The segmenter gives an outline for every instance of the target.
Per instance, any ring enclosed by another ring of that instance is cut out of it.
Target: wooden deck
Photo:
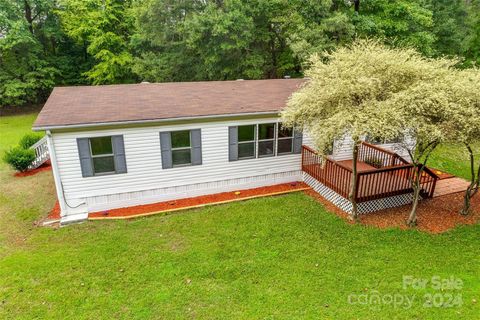
[[[411,181],[420,171],[407,161],[395,153],[382,149],[377,146],[373,146],[367,143],[363,143],[360,148],[359,153],[359,160],[357,163],[357,193],[355,196],[357,203],[410,193],[413,191]],[[315,151],[303,145],[302,154],[302,170],[343,197],[348,198],[353,173],[352,168],[353,160],[338,161],[328,158],[323,158],[317,155]],[[428,168],[424,167],[422,171],[421,186],[421,197],[433,197],[435,190],[438,176]]]
[[[358,172],[362,172],[376,169],[376,168],[366,163],[361,161],[357,161],[357,170]],[[337,162],[351,169],[353,168],[353,160],[345,160],[341,161],[339,161]]]

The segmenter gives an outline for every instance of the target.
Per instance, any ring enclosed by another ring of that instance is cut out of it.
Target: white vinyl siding
[[[332,155],[334,159],[339,161],[344,160],[351,159],[353,150],[353,141],[350,136],[346,136],[345,138],[341,139],[335,141],[334,146],[334,150]],[[410,159],[408,152],[402,147],[397,143],[389,143],[385,144],[377,144],[378,146],[397,153],[398,154],[407,160],[411,160]]]
[[[57,156],[58,166],[64,189],[65,197],[71,207],[86,201],[88,211],[106,207],[107,203],[100,205],[102,196],[113,207],[133,205],[143,203],[142,198],[148,199],[145,203],[210,193],[208,189],[215,191],[242,189],[242,185],[250,187],[301,180],[301,154],[291,154],[280,157],[268,157],[242,160],[233,162],[229,161],[229,137],[228,130],[229,126],[277,122],[279,118],[198,123],[176,125],[84,131],[52,134]],[[114,135],[123,134],[126,160],[128,164],[128,173],[120,175],[97,176],[86,179],[82,177],[76,142],[76,138]],[[202,128],[202,165],[162,169],[159,132],[197,129]]]
[[[229,127],[245,125],[278,122],[279,118],[203,122],[174,125],[135,127],[72,132],[52,132],[52,142],[55,149],[59,174],[67,203],[64,215],[72,215],[79,212],[97,211],[195,196],[214,193],[244,189],[302,180],[301,163],[301,154],[293,153],[280,156],[245,159],[241,161],[229,161]],[[77,138],[89,138],[122,135],[126,163],[128,163],[128,171],[123,174],[96,176],[84,178],[81,171],[77,143]],[[201,165],[186,166],[163,169],[159,133],[180,130],[201,130]],[[348,139],[344,139],[346,144],[335,143],[334,156],[339,160],[351,158],[351,143],[349,148]],[[303,144],[314,147],[308,133],[303,133]]]

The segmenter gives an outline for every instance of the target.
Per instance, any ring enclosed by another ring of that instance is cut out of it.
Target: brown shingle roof
[[[305,80],[301,79],[276,79],[269,80],[221,81],[138,84],[97,86],[56,87],[53,91],[34,124],[35,129],[69,126],[69,125],[89,125],[103,123],[138,121],[150,121],[177,118],[223,115],[277,112],[284,107],[288,98]]]

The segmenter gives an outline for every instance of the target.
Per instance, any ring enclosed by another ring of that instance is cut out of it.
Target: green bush
[[[7,151],[4,156],[4,161],[10,165],[13,168],[18,171],[22,172],[27,170],[29,165],[35,160],[35,153],[33,149],[25,149],[21,147],[14,147]]]
[[[32,146],[42,138],[42,135],[37,134],[33,133],[29,133],[25,135],[24,135],[19,142],[20,147],[21,147],[24,149],[28,149]]]

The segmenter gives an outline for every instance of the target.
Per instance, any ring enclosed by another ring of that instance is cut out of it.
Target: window
[[[238,158],[241,159],[255,158],[255,147],[256,141],[255,137],[256,125],[246,125],[244,126],[238,126]]]
[[[291,128],[284,127],[280,124],[279,123],[279,128],[277,136],[278,138],[277,154],[283,154],[292,153],[293,151],[293,129]]]
[[[271,123],[267,124],[258,124],[258,156],[261,157],[274,156],[275,135],[275,131],[276,123]]]
[[[260,158],[286,154],[301,153],[302,136],[301,132],[297,132],[290,128],[282,127],[280,123],[262,123],[253,125],[233,126],[229,127],[229,161],[233,161],[245,159]]]
[[[109,136],[105,137],[97,137],[89,139],[91,156],[93,168],[93,173],[96,175],[100,175],[110,173],[115,173],[115,164],[113,148],[112,143],[112,137]]]
[[[191,139],[189,129],[184,131],[177,131],[171,132],[172,156],[172,162],[173,166],[182,166],[191,164]]]
[[[169,169],[175,167],[182,167],[194,165],[202,165],[202,148],[201,129],[192,129],[190,130],[168,131],[158,133],[160,136],[160,149],[163,169]]]

